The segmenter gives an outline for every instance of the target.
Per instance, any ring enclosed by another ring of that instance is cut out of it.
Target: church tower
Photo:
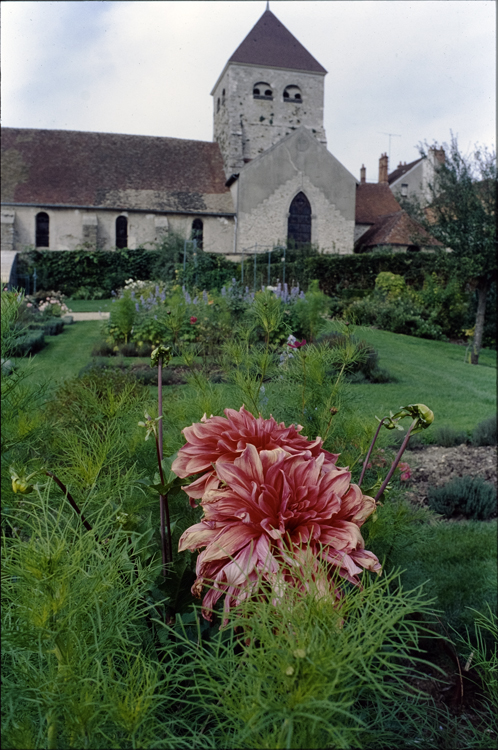
[[[326,147],[326,137],[323,123],[324,79],[327,72],[292,34],[283,25],[268,8],[228,61],[212,92],[214,108],[214,141],[218,142],[223,156],[226,177],[239,172],[242,167],[298,128],[304,127]]]

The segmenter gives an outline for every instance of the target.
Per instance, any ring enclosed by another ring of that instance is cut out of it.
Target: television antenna
[[[391,142],[391,137],[403,137],[399,134],[390,133],[379,131],[377,131],[381,134],[388,135],[389,137],[389,143],[388,156],[390,162]]]

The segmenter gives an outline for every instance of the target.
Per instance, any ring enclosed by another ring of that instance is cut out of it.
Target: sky
[[[38,2],[4,0],[1,10],[2,126],[110,132],[212,141],[213,102],[210,93],[224,65],[266,9],[264,0],[231,1],[101,0]],[[491,0],[271,0],[269,9],[328,71],[325,81],[325,126],[329,150],[357,179],[362,162],[367,167],[367,181],[377,181],[379,156],[389,152],[391,172],[400,162],[418,159],[418,145],[449,142],[453,132],[463,153],[468,153],[476,143],[495,149],[495,27],[495,2]]]

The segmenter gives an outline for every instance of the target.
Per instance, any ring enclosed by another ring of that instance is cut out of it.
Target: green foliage
[[[496,491],[493,485],[478,477],[465,475],[461,477],[456,477],[446,484],[440,487],[430,487],[428,494],[428,503],[433,510],[449,518],[456,514],[463,514],[468,518],[475,520],[487,520],[496,514]]]
[[[43,290],[57,289],[69,296],[83,286],[103,292],[109,297],[111,292],[123,287],[127,278],[142,279],[150,279],[152,268],[157,259],[154,251],[139,249],[135,250],[117,249],[110,251],[99,250],[95,251],[81,249],[72,251],[57,252],[38,250],[34,250],[20,254],[18,274],[29,274],[36,268],[38,289]]]
[[[308,341],[313,342],[324,328],[328,324],[323,317],[328,313],[329,307],[329,301],[327,296],[319,290],[319,283],[317,279],[310,282],[310,283],[305,299],[298,299],[295,303],[295,316],[298,327],[299,334],[305,336]]]
[[[391,723],[395,710],[406,734],[421,739],[424,721],[416,728],[415,715],[420,723],[426,702],[419,702],[406,684],[407,672],[403,660],[408,657],[416,673],[419,656],[418,643],[425,630],[424,625],[410,616],[428,610],[429,603],[420,591],[407,592],[396,586],[396,577],[392,575],[374,581],[365,575],[363,591],[339,584],[343,597],[339,605],[323,588],[323,571],[319,570],[302,581],[304,592],[283,583],[280,595],[268,595],[267,599],[245,601],[231,617],[228,627],[206,644],[198,637],[193,644],[185,630],[176,636],[196,677],[191,697],[201,706],[209,703],[212,712],[210,725],[221,729],[218,741],[222,747],[278,748],[368,747],[392,746],[400,742],[400,735]]]
[[[375,288],[384,298],[386,297],[390,299],[396,299],[402,296],[406,290],[406,286],[404,278],[402,276],[388,272],[382,272],[376,277],[375,284]]]
[[[464,652],[470,665],[478,674],[480,678],[480,686],[490,703],[491,713],[495,713],[495,731],[497,731],[496,706],[498,706],[498,620],[496,612],[489,605],[486,611],[482,612],[474,611],[475,616],[473,633],[468,632],[465,638],[461,636],[458,641],[459,649]]]
[[[467,443],[467,434],[465,431],[457,430],[449,425],[444,425],[436,428],[433,435],[434,443],[444,447],[451,447],[461,445]]]
[[[473,445],[479,446],[490,445],[497,445],[497,420],[496,416],[492,416],[480,422],[475,428],[472,433],[471,441]]]
[[[131,292],[122,292],[118,299],[117,297],[111,305],[109,323],[109,330],[115,341],[123,341],[127,343],[133,329],[133,325],[135,321],[136,315],[135,303],[131,296]]]
[[[425,310],[414,300],[402,297],[395,300],[387,298],[384,300],[372,295],[363,299],[352,302],[344,311],[345,317],[358,325],[364,325],[373,326],[396,333],[438,340],[446,340],[440,325],[435,322],[436,316]]]
[[[398,548],[390,552],[390,569],[400,566],[403,570],[402,581],[405,588],[423,584],[427,594],[435,597],[442,622],[450,625],[463,635],[468,627],[472,628],[474,617],[468,606],[484,613],[489,605],[496,611],[497,597],[497,529],[494,523],[474,521],[440,522],[431,530],[421,524],[419,538],[405,550],[401,538]],[[376,553],[376,548],[372,542],[372,548]]]

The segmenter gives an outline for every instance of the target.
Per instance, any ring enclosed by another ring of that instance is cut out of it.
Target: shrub
[[[105,341],[101,341],[94,345],[92,349],[91,356],[94,357],[108,357],[112,356],[116,353],[113,347],[109,343]]]
[[[35,353],[41,350],[46,345],[45,337],[43,331],[34,332],[34,331],[21,336],[15,342],[12,353],[13,356],[27,356]]]
[[[385,382],[391,382],[392,378],[387,371],[378,368],[378,353],[373,346],[369,344],[364,340],[359,340],[353,335],[349,335],[334,331],[319,336],[317,340],[317,344],[325,345],[331,348],[339,348],[343,349],[347,346],[353,344],[360,355],[359,359],[351,366],[350,371],[349,382],[356,383],[362,382],[366,379],[372,382],[380,383]],[[363,378],[359,377],[361,374]]]
[[[131,334],[136,315],[135,303],[132,298],[130,293],[123,293],[119,298],[114,300],[111,306],[110,315],[110,330],[115,341],[122,341],[126,344]]]
[[[435,511],[449,518],[457,513],[461,513],[473,520],[487,520],[496,514],[496,492],[494,486],[479,477],[472,477],[467,475],[462,477],[457,477],[441,487],[430,487],[428,494],[428,505]]]
[[[471,441],[473,445],[477,446],[496,445],[497,443],[497,420],[496,416],[492,416],[485,420],[484,420],[477,425],[472,434]]]
[[[445,447],[451,447],[461,445],[467,442],[467,433],[464,431],[459,431],[447,424],[436,429],[433,435],[435,444]]]

